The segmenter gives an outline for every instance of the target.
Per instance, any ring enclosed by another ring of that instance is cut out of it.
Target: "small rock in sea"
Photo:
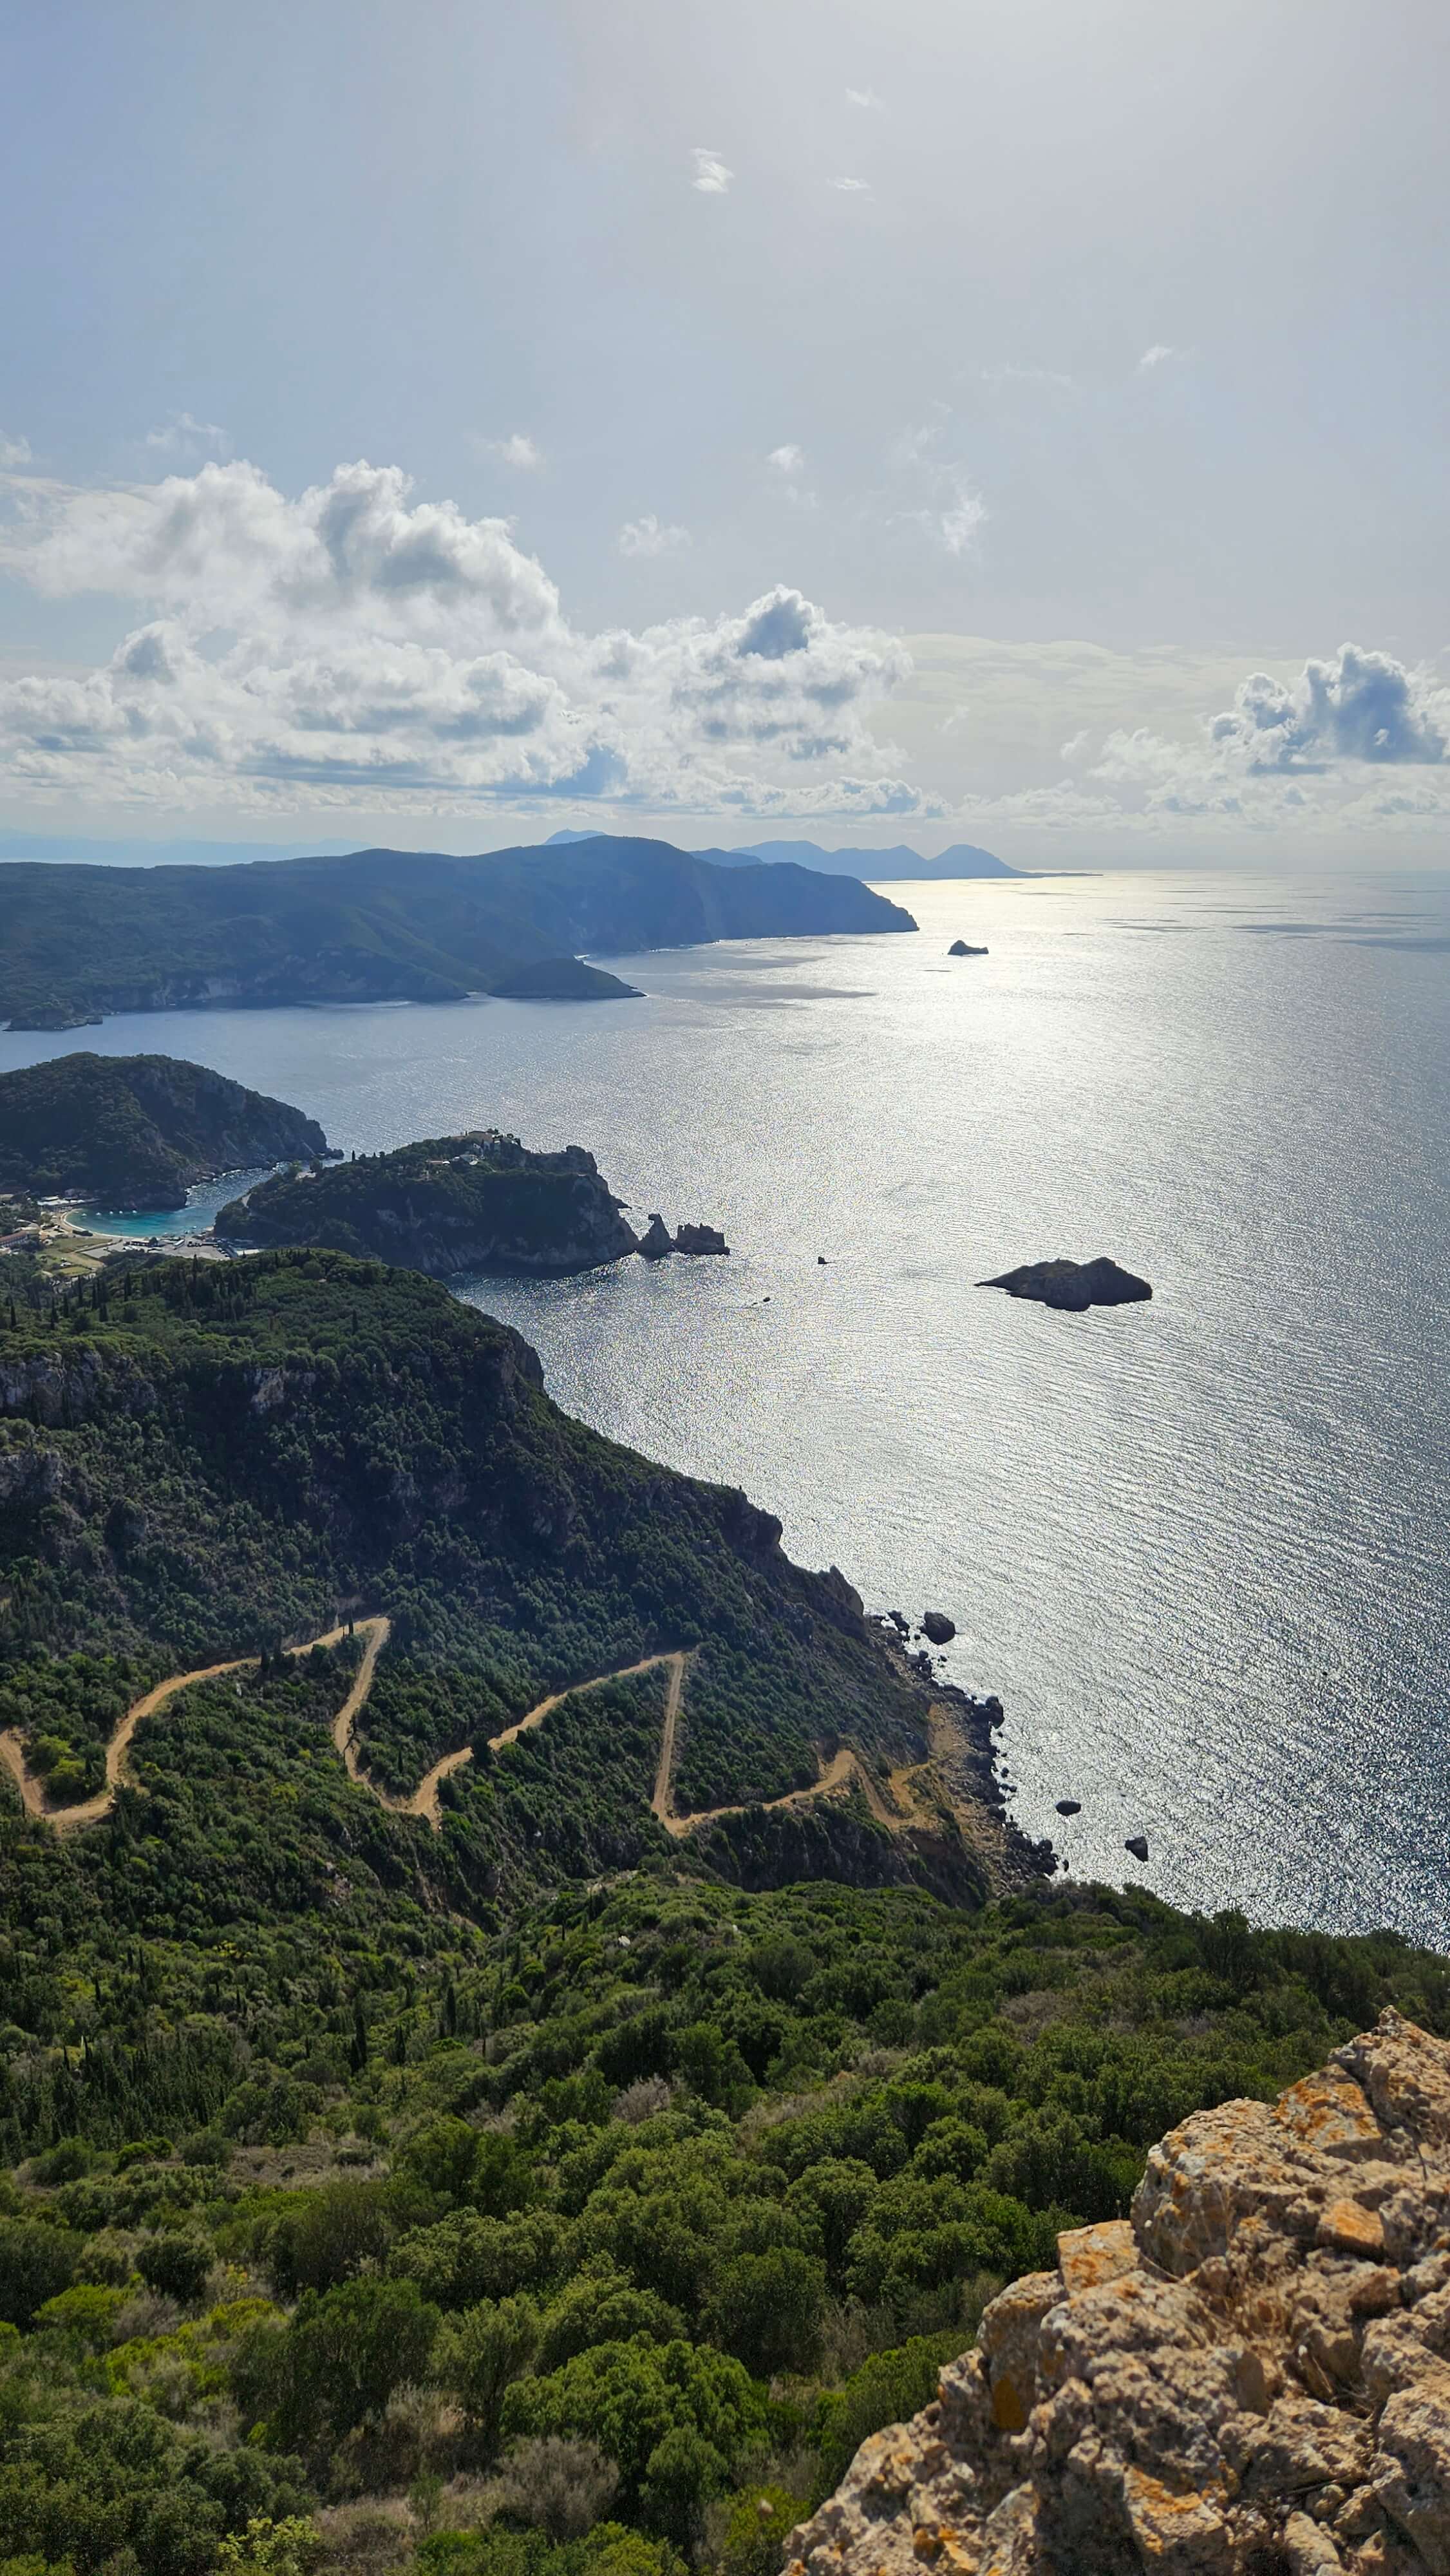
[[[660,1212],[651,1212],[647,1233],[640,1239],[637,1249],[645,1260],[657,1260],[668,1256],[676,1247]]]
[[[1149,1848],[1146,1836],[1139,1834],[1126,1838],[1125,1847],[1133,1857],[1143,1863],[1147,1863],[1149,1856]]]
[[[1005,1713],[999,1697],[992,1695],[984,1699],[982,1705],[990,1726],[994,1728],[1001,1726],[1005,1721]]]
[[[827,1257],[823,1255],[817,1255],[817,1266],[827,1266]]]
[[[906,1638],[910,1634],[909,1623],[899,1609],[892,1609],[886,1615],[902,1639]]]
[[[677,1228],[674,1238],[674,1250],[680,1254],[703,1255],[729,1255],[730,1248],[721,1231],[705,1224],[682,1224]]]
[[[1092,1305],[1113,1305],[1152,1299],[1151,1283],[1126,1271],[1112,1259],[1100,1256],[1083,1264],[1063,1257],[1023,1266],[975,1284],[1001,1288],[1015,1298],[1037,1300],[1058,1311],[1082,1312]]]
[[[923,1613],[921,1625],[923,1633],[935,1645],[946,1644],[957,1635],[955,1624],[944,1612],[928,1610]]]
[[[1057,1802],[1056,1811],[1065,1818],[1075,1816],[1081,1812],[1081,1802],[1071,1799],[1064,1799]]]
[[[973,946],[958,938],[949,949],[948,953],[950,957],[985,955],[989,953],[986,947]]]

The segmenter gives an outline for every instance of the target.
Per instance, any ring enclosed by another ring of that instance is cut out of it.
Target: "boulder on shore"
[[[923,1632],[934,1645],[944,1645],[954,1638],[957,1632],[954,1622],[945,1614],[939,1611],[928,1610],[923,1613],[921,1624]]]
[[[1036,1300],[1060,1311],[1081,1312],[1093,1305],[1115,1305],[1152,1299],[1151,1283],[1127,1271],[1109,1257],[1101,1256],[1083,1263],[1062,1257],[1023,1266],[975,1284],[1000,1288],[1013,1297]]]
[[[948,953],[949,957],[976,956],[987,955],[990,951],[984,946],[974,946],[958,938],[950,947]]]
[[[788,2538],[788,2576],[1144,2576],[1443,2576],[1450,2564],[1450,2404],[1445,2357],[1450,2296],[1445,2214],[1450,2198],[1450,2045],[1389,2010],[1271,2104],[1241,2098],[1192,2115],[1151,2150],[1128,2217],[1067,2229],[1057,2237],[1055,2268],[1019,2278],[984,2311],[975,2348],[942,2367],[936,2399],[913,2419],[868,2436],[835,2495]]]
[[[1126,1838],[1124,1847],[1138,1862],[1145,1863],[1149,1860],[1149,1847],[1146,1835],[1136,1834]]]

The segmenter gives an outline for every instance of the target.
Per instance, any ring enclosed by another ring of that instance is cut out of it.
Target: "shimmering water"
[[[921,935],[752,944],[624,959],[643,1003],[147,1016],[68,1038],[0,1036],[3,1065],[84,1046],[169,1049],[297,1101],[346,1149],[496,1120],[541,1146],[581,1140],[636,1210],[723,1223],[731,1261],[626,1265],[568,1283],[479,1283],[468,1292],[535,1342],[555,1396],[605,1429],[692,1471],[740,1483],[781,1516],[796,1557],[840,1563],[873,1605],[941,1606],[959,1621],[953,1676],[1002,1694],[1018,1814],[1084,1873],[1143,1878],[1174,1900],[1332,1926],[1387,1922],[1450,1947],[1450,880],[1301,880],[1140,874],[892,890],[925,925]],[[973,1287],[988,1272],[1053,1253],[1110,1253],[1154,1280],[1153,1305],[1065,1318]],[[989,957],[948,963],[954,936],[987,941]],[[1151,1841],[1143,1873],[1122,1850],[1137,1829]],[[1071,1826],[1052,1813],[1064,1794],[1085,1805]]]

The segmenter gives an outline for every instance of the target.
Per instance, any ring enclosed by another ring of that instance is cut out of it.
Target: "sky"
[[[230,12],[152,0],[0,0],[0,217],[11,253],[0,276],[0,834],[480,849],[596,824],[701,845],[803,835],[835,844],[980,842],[1021,864],[1446,865],[1450,844],[1450,246],[1446,226],[1450,27],[1440,0],[881,0],[426,0],[257,0]]]

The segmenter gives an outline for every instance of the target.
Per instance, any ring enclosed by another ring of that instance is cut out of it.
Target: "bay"
[[[923,924],[918,935],[747,943],[608,961],[646,994],[640,1003],[147,1014],[53,1037],[0,1032],[0,1068],[87,1047],[185,1055],[299,1104],[346,1150],[497,1122],[539,1146],[584,1142],[634,1211],[723,1224],[730,1260],[627,1264],[571,1281],[459,1283],[536,1344],[557,1400],[655,1457],[739,1485],[780,1516],[793,1555],[841,1565],[872,1606],[942,1607],[957,1621],[950,1677],[1002,1695],[1016,1814],[1079,1874],[1145,1881],[1176,1902],[1340,1929],[1380,1924],[1450,1947],[1450,879],[1124,873],[890,890]],[[1065,1318],[975,1286],[991,1272],[1056,1253],[1108,1253],[1154,1281],[1153,1304]],[[988,957],[948,961],[954,936],[987,943]],[[1150,1840],[1145,1870],[1122,1847],[1139,1830]]]

